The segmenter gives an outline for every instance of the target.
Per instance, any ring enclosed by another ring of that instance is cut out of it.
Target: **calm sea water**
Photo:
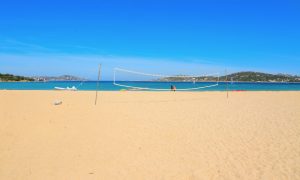
[[[3,90],[5,89],[10,90],[52,90],[56,87],[70,87],[74,86],[80,90],[84,91],[87,90],[95,90],[97,82],[93,81],[81,82],[73,81],[75,82],[65,81],[60,82],[0,82],[0,89]],[[228,83],[228,89],[231,90],[262,91],[300,91],[300,83],[239,83]],[[171,85],[176,85],[177,89],[194,88],[202,86],[208,86],[216,83],[202,82],[196,82],[195,84],[190,82],[130,82],[117,82],[124,85],[141,87],[146,88],[150,88],[169,89]],[[127,89],[123,87],[115,86],[112,81],[101,81],[100,84],[99,89],[103,91],[118,91],[122,89]],[[220,82],[219,86],[201,89],[195,91],[225,91],[226,89],[227,83]]]

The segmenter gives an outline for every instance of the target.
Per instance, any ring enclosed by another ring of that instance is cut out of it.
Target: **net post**
[[[96,88],[95,104],[96,105],[97,105],[98,93],[99,86],[99,82],[101,77],[101,64],[99,64],[98,73],[98,78]]]
[[[227,69],[225,69],[226,81],[226,88],[227,100],[229,96],[228,89],[228,78]]]
[[[113,82],[115,85],[116,81],[115,83],[116,75],[116,68],[114,68],[113,71]]]

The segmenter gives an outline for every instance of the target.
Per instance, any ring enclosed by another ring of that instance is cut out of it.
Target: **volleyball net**
[[[190,75],[170,75],[154,74],[148,73],[129,70],[121,68],[114,68],[113,73],[113,84],[117,86],[132,90],[138,90],[161,91],[170,91],[170,86],[176,86],[176,91],[192,91],[215,87],[219,85],[219,73],[205,74],[189,76]]]

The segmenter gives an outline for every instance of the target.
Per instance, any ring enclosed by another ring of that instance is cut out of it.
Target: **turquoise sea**
[[[75,86],[78,90],[83,91],[88,91],[95,90],[97,86],[97,81],[88,81],[84,82],[74,81],[53,81],[51,82],[0,82],[0,90],[52,90],[56,87],[70,87]],[[300,83],[247,83],[236,82],[232,83],[228,83],[228,88],[229,90],[246,91],[300,91]],[[194,83],[190,82],[147,82],[141,81],[137,82],[123,81],[118,83],[124,85],[140,87],[145,88],[150,88],[169,89],[171,85],[175,85],[177,89],[195,88],[205,86],[209,86],[215,84],[215,82],[198,82]],[[99,85],[99,90],[104,91],[118,91],[127,88],[115,86],[112,81],[101,81]],[[218,86],[208,88],[193,90],[196,91],[226,91],[227,83],[220,82]]]

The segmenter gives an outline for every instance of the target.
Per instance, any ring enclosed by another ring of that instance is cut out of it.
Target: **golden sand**
[[[300,179],[300,92],[231,92],[228,100],[225,92],[99,92],[98,106],[94,105],[95,92],[18,91],[0,91],[0,180],[45,180],[49,179],[62,180],[114,179],[127,180],[183,179]],[[62,100],[62,105],[54,106],[54,100]]]

